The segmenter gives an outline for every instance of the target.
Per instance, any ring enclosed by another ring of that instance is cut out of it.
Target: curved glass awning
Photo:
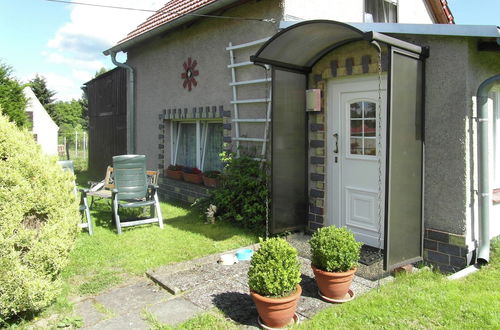
[[[340,22],[328,20],[312,20],[298,23],[287,28],[279,32],[270,39],[259,49],[255,55],[251,56],[251,61],[256,63],[267,64],[301,72],[310,72],[312,66],[327,53],[345,44],[359,40],[378,41],[391,45],[418,55],[425,55],[422,47],[373,31],[369,32],[364,32],[348,24]]]

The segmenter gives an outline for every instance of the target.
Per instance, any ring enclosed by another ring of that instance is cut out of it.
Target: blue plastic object
[[[241,249],[236,252],[236,256],[239,261],[250,260],[253,254],[253,250],[251,249]]]

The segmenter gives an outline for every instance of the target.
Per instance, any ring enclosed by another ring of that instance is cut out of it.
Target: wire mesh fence
[[[71,132],[63,132],[59,134],[58,139],[58,153],[59,159],[70,160],[74,161],[76,170],[87,170],[88,152],[88,134],[86,131],[76,130]]]

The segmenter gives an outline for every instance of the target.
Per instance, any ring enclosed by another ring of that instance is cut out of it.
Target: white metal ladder
[[[231,139],[236,142],[236,152],[238,157],[240,153],[240,142],[258,142],[262,143],[261,154],[261,158],[254,158],[257,160],[266,160],[269,126],[271,119],[271,100],[272,90],[270,86],[265,98],[249,99],[238,99],[238,88],[251,85],[260,84],[269,84],[272,78],[268,77],[266,72],[266,77],[257,79],[242,81],[237,81],[237,69],[253,65],[253,62],[247,61],[235,63],[235,51],[260,45],[266,42],[270,38],[265,38],[258,40],[238,45],[234,45],[230,42],[226,50],[229,51],[230,63],[227,67],[231,69],[231,74],[232,80],[229,84],[232,88],[233,98],[231,102],[233,109],[232,121],[235,131],[235,136]],[[265,118],[241,118],[239,111],[239,104],[266,104],[266,114]],[[242,137],[240,134],[240,123],[264,123],[264,137]],[[266,71],[269,72],[269,69],[266,65]]]

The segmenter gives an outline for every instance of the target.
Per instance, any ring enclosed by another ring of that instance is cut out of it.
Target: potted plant
[[[170,178],[178,180],[182,180],[182,170],[183,166],[179,165],[175,164],[177,165],[170,164],[165,171],[165,175]]]
[[[195,167],[183,167],[182,172],[182,174],[184,181],[196,184],[200,184],[203,182],[202,177],[202,171]]]
[[[338,228],[333,226],[329,226],[318,229],[312,236],[309,242],[311,250],[312,258],[311,266],[315,275],[316,282],[321,295],[330,301],[337,302],[342,302],[351,298],[346,296],[357,268],[362,243],[356,241],[352,232],[346,228]]]
[[[252,256],[248,273],[248,281],[251,297],[255,304],[260,318],[265,326],[273,328],[280,328],[290,324],[293,320],[298,300],[300,297],[302,290],[299,284],[301,280],[300,265],[297,258],[297,250],[282,238],[272,238],[261,242],[261,246]]]
[[[202,175],[204,185],[208,187],[217,187],[219,180],[220,174],[222,174],[218,171],[207,171],[203,173],[203,177]]]

